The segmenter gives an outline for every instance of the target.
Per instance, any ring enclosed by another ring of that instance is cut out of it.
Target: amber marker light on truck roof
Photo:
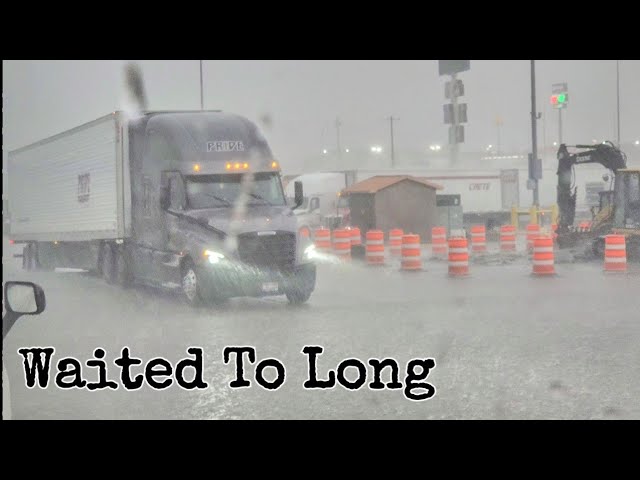
[[[231,163],[227,163],[226,165],[226,169],[229,170],[233,167],[232,166]]]
[[[195,172],[199,172],[200,170],[200,166],[199,164],[195,164],[193,168],[193,169]]]
[[[249,164],[245,162],[243,165],[243,169],[247,169],[249,168]]]
[[[277,168],[278,167],[278,163],[275,161],[274,160],[271,164],[272,169],[273,168]]]

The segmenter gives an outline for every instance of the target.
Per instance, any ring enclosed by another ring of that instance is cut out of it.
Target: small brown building
[[[342,191],[342,195],[348,196],[349,202],[351,225],[360,228],[364,235],[366,231],[376,229],[384,231],[386,239],[390,229],[400,228],[406,233],[419,234],[423,243],[431,242],[431,228],[437,226],[438,216],[436,201],[436,192],[444,187],[423,178],[404,175],[397,176],[375,176],[352,185]]]

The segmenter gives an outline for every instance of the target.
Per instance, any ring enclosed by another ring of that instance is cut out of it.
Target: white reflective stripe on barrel
[[[383,245],[384,243],[384,241],[382,240],[367,240],[367,245]]]
[[[533,260],[533,265],[543,266],[548,265],[553,265],[555,261],[551,260]]]
[[[534,247],[534,253],[538,252],[539,253],[547,253],[552,252],[554,251],[553,247]]]
[[[468,261],[450,261],[449,264],[449,266],[457,267],[464,266],[468,266]]]
[[[605,248],[607,249],[605,250],[626,250],[626,245],[624,244],[606,244]]]
[[[626,263],[626,258],[624,257],[609,257],[605,258],[605,263]]]
[[[449,248],[449,252],[452,253],[468,253],[468,249],[466,248]]]

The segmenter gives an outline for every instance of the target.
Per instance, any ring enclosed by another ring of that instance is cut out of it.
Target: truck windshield
[[[186,176],[185,181],[189,208],[196,209],[227,207],[233,206],[240,196],[241,190],[242,174],[218,174],[210,175]],[[268,172],[254,174],[252,190],[247,193],[249,197],[248,203],[254,205],[273,205],[282,206],[286,204],[279,176],[275,173]]]

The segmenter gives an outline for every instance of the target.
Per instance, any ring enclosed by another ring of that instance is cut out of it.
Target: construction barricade
[[[553,240],[551,236],[538,236],[533,239],[534,244],[533,249],[533,256],[532,263],[533,269],[532,273],[535,275],[551,275],[555,274],[554,261],[554,253]]]
[[[467,239],[463,237],[453,237],[448,240],[448,272],[450,276],[465,276],[469,275],[469,256]]]
[[[540,235],[540,225],[536,224],[530,224],[526,226],[527,251],[532,251],[534,244],[534,239]]]
[[[422,257],[420,240],[420,236],[416,234],[407,234],[402,236],[401,259],[401,269],[405,271],[413,271],[422,270]]]
[[[403,229],[392,229],[389,233],[389,240],[390,254],[393,256],[400,256],[402,248],[402,238],[404,234]]]
[[[441,258],[445,257],[447,253],[447,246],[446,231],[445,227],[438,226],[436,227],[432,227],[432,252],[433,256]]]
[[[511,225],[502,225],[500,229],[500,252],[516,252],[516,231],[515,226]]]
[[[604,265],[604,270],[607,272],[626,272],[627,268],[626,249],[626,240],[624,235],[609,234],[605,236]]]
[[[327,253],[331,252],[332,247],[331,244],[331,233],[329,229],[321,228],[317,228],[314,233],[314,242],[316,249],[320,252]]]
[[[366,233],[366,248],[365,252],[366,262],[369,265],[384,265],[385,261],[384,232],[379,230],[371,230]]]
[[[471,227],[471,231],[472,253],[482,253],[486,252],[486,230],[484,225],[473,225]]]
[[[351,261],[351,231],[346,229],[339,229],[333,231],[333,252],[336,257],[342,261]]]

